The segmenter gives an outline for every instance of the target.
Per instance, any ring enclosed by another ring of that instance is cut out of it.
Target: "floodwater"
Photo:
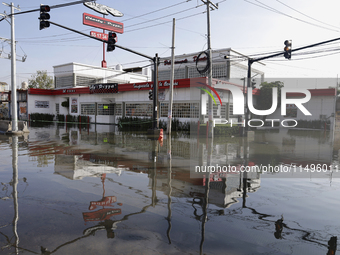
[[[85,129],[52,127],[30,128],[29,135],[16,137],[0,135],[0,254],[181,254],[229,254],[233,255],[264,254],[270,255],[291,254],[337,254],[337,238],[340,234],[339,206],[340,202],[340,178],[337,172],[339,144],[336,136],[327,131],[285,130],[258,130],[249,141],[238,137],[216,138],[212,141],[173,133],[170,146],[165,135],[164,141],[151,141],[141,134],[110,132],[103,127]],[[213,161],[225,166],[256,165],[269,166],[302,166],[304,173],[276,173],[272,172],[252,173],[236,172],[210,176],[210,178],[194,178],[189,168],[194,165],[201,166]],[[314,166],[324,166],[322,173],[306,171]]]

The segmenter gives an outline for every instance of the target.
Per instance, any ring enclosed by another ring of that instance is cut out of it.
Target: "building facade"
[[[117,117],[152,117],[152,100],[149,100],[149,91],[153,85],[151,81],[151,70],[144,68],[137,68],[138,73],[124,71],[119,64],[115,69],[95,67],[76,63],[69,63],[62,65],[54,66],[55,89],[46,91],[37,89],[29,89],[28,114],[37,112],[55,114],[85,115],[91,117],[91,122],[110,124],[117,123]],[[207,108],[209,95],[197,88],[198,77],[203,87],[207,84],[206,74],[198,71],[206,65],[206,57],[199,53],[175,56],[175,75],[172,117],[184,121],[197,121],[206,122],[208,117]],[[247,66],[230,60],[230,55],[244,56],[230,49],[213,50],[213,58],[212,67],[214,82],[213,87],[217,86],[214,97],[218,100],[213,107],[213,114],[215,119],[226,119],[237,116],[232,115],[233,106],[231,92],[220,85],[230,83],[243,89],[244,82],[240,79],[245,77],[247,72]],[[161,58],[158,69],[159,91],[158,96],[159,102],[158,109],[160,118],[167,118],[169,111],[170,62],[169,58]],[[109,90],[90,90],[91,86],[107,86],[114,83],[118,83],[118,93],[113,93]],[[263,79],[264,73],[252,68],[253,75],[259,75]],[[69,107],[62,107],[68,103]]]

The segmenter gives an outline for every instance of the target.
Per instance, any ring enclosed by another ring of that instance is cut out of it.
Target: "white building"
[[[74,63],[54,66],[55,78],[55,90],[29,89],[28,114],[38,113],[81,115],[90,116],[91,122],[111,124],[116,123],[118,117],[152,117],[152,102],[149,98],[149,91],[154,84],[150,81],[151,73],[149,69],[139,69],[139,73],[133,72],[125,72],[120,65],[113,69],[97,67]],[[201,87],[207,84],[206,74],[198,73],[197,68],[204,68],[206,58],[200,57],[198,52],[192,54],[176,56],[175,69],[174,100],[172,117],[185,121],[197,121],[206,122],[208,117],[207,108],[208,94],[197,88],[197,82],[201,83]],[[230,62],[230,54],[242,55],[229,49],[214,50],[212,68],[214,81],[212,87],[218,86],[214,95],[215,102],[213,110],[214,118],[225,119],[232,117],[232,97],[229,90],[223,89],[223,85],[231,81],[242,90],[244,82],[240,79],[246,77],[247,67],[237,62]],[[168,117],[170,67],[168,58],[163,58],[159,67],[158,77],[159,83],[159,115],[161,119]],[[105,86],[113,83],[118,83],[118,93],[112,93],[114,90],[99,90],[98,83]],[[260,75],[263,80],[264,73],[257,70],[252,69],[254,75]],[[91,90],[90,85],[98,84],[96,89]],[[63,103],[69,101],[69,107],[62,107]],[[195,60],[198,59],[196,68]],[[197,77],[202,77],[198,82]]]

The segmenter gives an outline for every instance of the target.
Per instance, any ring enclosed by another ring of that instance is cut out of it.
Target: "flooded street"
[[[240,137],[216,138],[212,141],[202,138],[195,138],[181,134],[173,134],[170,149],[166,134],[163,141],[151,141],[143,134],[114,132],[99,126],[88,129],[57,127],[31,128],[27,136],[0,136],[0,254],[229,254],[233,255],[264,254],[335,254],[337,250],[337,238],[340,234],[339,205],[340,183],[340,169],[337,173],[339,144],[330,131],[276,129],[255,131],[254,137],[248,141]],[[211,161],[220,166],[233,166],[239,171],[202,178],[191,171],[192,167],[208,165]],[[276,167],[281,170],[288,166],[296,171],[284,172],[263,171],[259,173],[240,171],[241,165]]]

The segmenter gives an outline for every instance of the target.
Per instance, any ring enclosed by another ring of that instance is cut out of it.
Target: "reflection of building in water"
[[[243,178],[247,178],[247,184],[246,189],[247,193],[252,193],[257,191],[260,187],[260,173],[254,173],[250,174],[246,177],[240,173],[236,174],[227,174],[226,177],[218,178],[221,180],[213,181],[213,175],[210,176],[209,204],[213,204],[220,207],[226,208],[239,201],[242,197],[244,185]],[[173,169],[171,182],[172,190],[172,196],[179,197],[187,197],[191,199],[203,197],[205,192],[205,188],[203,179],[197,179],[190,178],[190,172],[177,174],[179,170]],[[161,168],[156,170],[156,188],[161,191],[167,194],[168,190],[168,169]],[[151,177],[149,180],[149,187],[153,185]],[[134,169],[139,169],[136,165]]]
[[[59,174],[69,179],[75,180],[76,179],[81,179],[85,177],[97,176],[101,174],[110,173],[114,173],[121,176],[122,171],[127,170],[127,168],[121,167],[110,166],[110,161],[101,160],[101,164],[96,164],[96,160],[98,160],[98,157],[91,157],[91,155],[86,155],[85,158],[77,155],[60,155],[56,154],[55,157],[55,173]]]
[[[255,163],[267,163],[273,165],[279,165],[281,162],[287,164],[293,163],[304,166],[308,164],[331,164],[333,152],[332,134],[329,132],[325,132],[317,130],[306,130],[286,129],[280,128],[282,129],[257,131],[254,142],[250,144],[250,156]]]

